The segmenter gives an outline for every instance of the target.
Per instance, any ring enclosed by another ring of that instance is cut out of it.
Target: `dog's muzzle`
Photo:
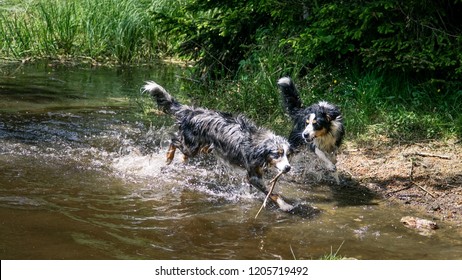
[[[283,168],[282,172],[285,173],[289,172],[291,170],[291,166],[289,165],[287,165]]]
[[[291,165],[290,165],[288,160],[284,160],[286,161],[282,161],[275,164],[275,167],[281,172],[286,173],[290,171],[291,169]]]
[[[313,139],[317,136],[313,133],[307,133],[303,132],[302,135],[303,139],[307,142],[309,142],[313,141]]]

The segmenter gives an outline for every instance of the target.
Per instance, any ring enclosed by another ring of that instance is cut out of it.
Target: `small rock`
[[[435,204],[431,205],[431,210],[436,211],[442,210],[441,209],[441,208],[439,204]]]
[[[434,230],[438,229],[438,225],[435,222],[428,220],[415,217],[407,216],[402,218],[401,218],[400,222],[405,226],[409,228],[420,230]]]

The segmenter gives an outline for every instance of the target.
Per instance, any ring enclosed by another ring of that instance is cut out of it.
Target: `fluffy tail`
[[[156,83],[152,81],[147,81],[143,88],[143,93],[148,92],[151,96],[157,103],[161,110],[166,113],[173,114],[181,108],[181,104],[174,99],[165,89]]]
[[[300,98],[297,90],[291,78],[287,77],[284,77],[279,79],[277,83],[283,98],[283,104],[286,110],[291,118],[294,119],[296,115],[298,110],[302,109],[302,102]]]

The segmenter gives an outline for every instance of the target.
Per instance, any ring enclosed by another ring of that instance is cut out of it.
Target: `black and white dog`
[[[304,147],[308,147],[321,159],[328,171],[332,171],[337,184],[339,180],[336,170],[336,157],[337,151],[341,144],[344,136],[344,128],[342,115],[338,107],[334,105],[324,101],[312,105],[308,107],[303,107],[299,94],[292,79],[288,77],[282,77],[277,83],[282,95],[283,104],[293,123],[293,128],[289,137],[289,142],[294,151],[298,151]]]
[[[249,183],[253,186],[267,195],[269,191],[263,179],[265,167],[275,166],[280,172],[287,173],[291,168],[288,158],[291,150],[288,141],[284,138],[276,135],[270,131],[256,126],[253,122],[241,115],[233,116],[232,114],[201,108],[197,108],[181,104],[177,101],[161,86],[152,81],[146,83],[143,88],[143,92],[148,92],[164,112],[174,115],[179,129],[171,141],[167,155],[167,165],[173,160],[176,149],[180,150],[186,158],[194,156],[201,152],[207,152],[211,150],[220,157],[232,165],[237,166],[246,170]],[[280,195],[273,193],[269,197],[282,211],[291,211],[294,207],[284,201]]]

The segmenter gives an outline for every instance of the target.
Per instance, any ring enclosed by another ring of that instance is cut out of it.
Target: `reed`
[[[65,56],[76,57],[90,57],[97,60],[112,60],[121,63],[132,63],[138,61],[147,61],[155,57],[157,53],[156,46],[157,27],[150,21],[147,11],[152,1],[118,0],[103,0],[97,1],[83,0],[69,0],[65,1],[55,0],[32,0],[28,2],[13,1],[8,3],[6,8],[0,10],[0,53],[2,57],[29,58],[56,58]]]

